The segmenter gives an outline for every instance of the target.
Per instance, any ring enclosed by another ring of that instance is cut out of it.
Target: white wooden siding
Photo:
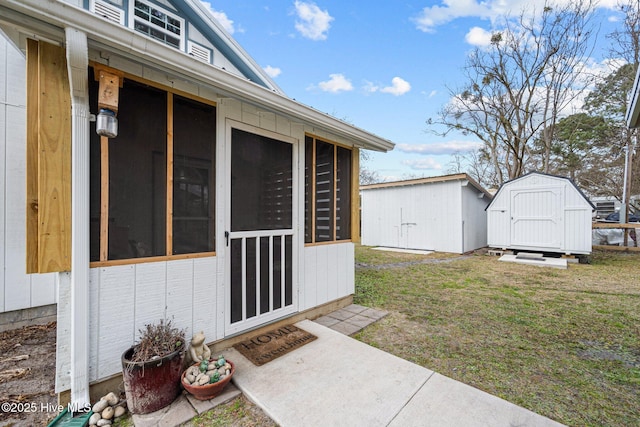
[[[26,275],[26,268],[26,150],[26,84],[25,77],[26,67],[24,55],[0,33],[0,140],[2,144],[0,150],[0,284],[0,313],[47,305],[56,303],[56,279],[54,274],[38,275]]]
[[[318,245],[304,247],[304,272],[301,287],[300,310],[306,310],[343,297],[353,294],[355,290],[354,277],[354,247],[352,243],[347,242],[331,245]]]
[[[488,245],[495,248],[528,250],[578,254],[589,254],[591,250],[591,236],[592,208],[589,202],[571,182],[565,178],[536,173],[532,173],[505,183],[499,190],[488,209],[487,225]]]
[[[480,192],[470,184],[463,185],[465,181],[455,180],[365,189],[361,190],[362,210],[362,244],[369,246],[383,246],[460,253],[486,246],[486,213],[484,209],[489,201],[486,197],[478,200]]]
[[[227,254],[224,236],[226,211],[225,191],[228,180],[224,154],[227,149],[225,127],[227,118],[295,138],[299,146],[297,161],[298,193],[294,197],[297,210],[296,239],[302,252],[293,254],[294,262],[298,263],[294,279],[298,281],[298,311],[309,309],[354,293],[354,246],[351,242],[304,247],[304,134],[308,132],[345,145],[349,142],[315,128],[292,122],[286,118],[230,98],[217,98],[215,88],[189,84],[181,86],[189,93],[217,102],[216,208],[216,257],[211,257],[92,268],[90,272],[90,345],[90,381],[97,381],[121,372],[121,354],[138,339],[138,330],[148,323],[164,319],[170,319],[176,326],[187,330],[187,340],[196,332],[203,330],[208,343],[225,338],[225,312]],[[66,274],[61,274],[60,297],[58,319],[56,392],[69,389],[70,338],[69,303],[71,295],[65,280]],[[157,82],[169,86],[176,79],[158,72],[153,72],[112,55],[110,65],[152,78]],[[98,53],[90,50],[90,58],[100,60]]]
[[[462,204],[461,210],[462,216],[463,246],[460,252],[466,252],[487,246],[487,217],[485,209],[491,199],[485,193],[481,193],[469,184],[462,187],[462,192],[461,196]]]

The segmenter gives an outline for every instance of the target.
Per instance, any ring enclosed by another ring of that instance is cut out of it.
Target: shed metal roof
[[[365,185],[361,186],[359,190],[367,190],[383,188],[401,187],[404,186],[429,184],[433,183],[453,181],[458,180],[463,181],[467,181],[479,191],[483,193],[490,199],[494,196],[485,189],[476,181],[467,174],[465,173],[461,173],[457,174],[453,174],[433,177],[429,177],[414,179]]]

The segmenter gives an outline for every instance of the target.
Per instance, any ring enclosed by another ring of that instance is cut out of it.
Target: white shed
[[[486,207],[492,196],[476,182],[466,174],[451,175],[361,186],[361,240],[363,245],[426,250],[433,250],[442,252],[463,253],[486,246]]]
[[[524,250],[571,254],[591,254],[592,245],[591,234],[593,205],[573,181],[567,178],[534,172],[504,183],[500,188],[487,208],[488,234],[488,246],[501,249]]]

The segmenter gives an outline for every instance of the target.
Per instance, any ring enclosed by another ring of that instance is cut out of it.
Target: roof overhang
[[[490,200],[493,198],[493,195],[485,189],[476,181],[466,173],[457,173],[459,174],[454,174],[430,177],[405,180],[364,185],[360,186],[360,190],[371,190],[385,188],[403,187],[408,186],[430,184],[442,182],[460,181],[463,186],[471,185]]]
[[[630,97],[628,107],[626,114],[626,123],[629,128],[636,128],[640,127],[640,66],[637,71],[632,91],[631,90]]]
[[[244,101],[265,110],[286,116],[294,121],[314,126],[348,140],[353,143],[356,147],[384,152],[393,149],[394,143],[306,105],[222,69],[201,62],[184,53],[137,33],[131,29],[111,23],[85,10],[59,0],[0,0],[0,23],[7,27],[9,33],[19,32],[33,38],[58,43],[64,43],[64,28],[71,27],[86,33],[89,39],[89,47],[109,51],[137,62],[170,72],[203,85],[212,87],[217,93]]]

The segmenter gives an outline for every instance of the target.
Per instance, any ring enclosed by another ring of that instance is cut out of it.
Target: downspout
[[[89,121],[90,117],[88,95],[88,46],[86,33],[67,27],[65,31],[68,75],[71,93],[72,119],[72,176],[71,190],[72,198],[71,255],[71,401],[75,412],[80,412],[90,404],[89,387],[89,224],[89,159]]]

